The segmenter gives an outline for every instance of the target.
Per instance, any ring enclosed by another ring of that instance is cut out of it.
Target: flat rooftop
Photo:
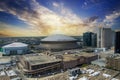
[[[120,59],[120,54],[112,54],[107,57],[115,59]]]
[[[40,54],[31,54],[25,55],[23,56],[25,60],[26,60],[32,65],[42,64],[56,62],[61,61],[61,59],[56,59],[56,57],[52,55],[50,55],[52,56],[48,55],[42,53],[38,53]]]
[[[96,76],[88,76],[93,73],[80,74],[78,77],[80,78],[84,76],[86,76],[86,77],[90,79],[88,80],[112,80],[113,77],[119,74],[119,71],[117,71],[109,69],[104,68],[104,71],[103,68],[99,67],[100,66],[89,65],[81,68],[79,69],[84,70],[85,70],[85,71],[89,69],[91,69],[95,71],[92,73],[99,71],[100,71],[100,74]],[[102,75],[105,74],[111,75],[111,77],[107,78],[106,78]],[[119,80],[120,78],[118,77],[120,76],[116,77],[115,78]]]
[[[105,67],[106,63],[105,58],[100,59],[98,61],[98,59],[94,61],[90,62],[93,64],[98,65],[102,67]]]
[[[75,60],[81,56],[86,57],[91,57],[97,55],[93,53],[80,52],[82,53],[79,53],[69,54],[65,54],[63,55],[64,61],[66,61]]]
[[[0,64],[3,64],[10,63],[11,59],[11,57],[6,56],[4,57],[0,57]]]

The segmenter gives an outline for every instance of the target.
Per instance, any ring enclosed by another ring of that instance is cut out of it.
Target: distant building
[[[84,46],[93,47],[97,47],[97,34],[91,32],[87,32],[83,34],[83,44]]]
[[[28,45],[23,43],[18,42],[14,42],[14,43],[9,44],[2,47],[2,49],[3,55],[7,55],[18,54],[23,54],[27,53],[28,49]]]
[[[114,42],[115,32],[110,28],[99,28],[98,36],[99,34],[97,41],[98,39],[98,47],[100,48],[104,48],[109,49],[114,46]]]
[[[117,31],[115,35],[115,53],[120,53],[120,31]]]
[[[92,47],[97,47],[97,35],[98,34],[94,33],[92,35]]]
[[[51,50],[53,51],[66,50],[79,48],[79,44],[78,46],[77,41],[75,38],[68,36],[60,34],[55,34],[57,35],[52,35],[45,38],[41,40],[40,48],[43,50]]]
[[[106,59],[106,67],[112,69],[116,70],[120,70],[120,54],[115,54],[108,56]]]

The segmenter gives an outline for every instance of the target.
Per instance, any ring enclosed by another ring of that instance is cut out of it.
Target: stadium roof
[[[19,42],[15,42],[10,44],[9,44],[2,47],[2,48],[15,47],[24,47],[29,46],[27,44]]]
[[[60,34],[55,34],[57,35],[51,35],[41,40],[42,41],[76,41],[76,39],[72,37]]]

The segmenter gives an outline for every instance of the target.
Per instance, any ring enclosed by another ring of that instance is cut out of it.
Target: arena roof
[[[9,44],[2,47],[3,48],[16,47],[22,47],[29,46],[27,44],[19,42],[15,42],[10,44]]]
[[[41,40],[42,41],[76,41],[76,39],[72,37],[60,34],[54,34],[56,35],[51,35]]]

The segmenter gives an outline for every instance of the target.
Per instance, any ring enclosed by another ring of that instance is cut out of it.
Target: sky
[[[120,28],[119,24],[120,26],[120,0],[0,0],[0,36],[8,36],[12,37],[25,36],[45,36],[55,34],[63,34],[73,36],[81,36],[84,32],[93,31],[91,32],[96,32],[97,28],[100,27],[110,28],[114,29],[118,29]]]

